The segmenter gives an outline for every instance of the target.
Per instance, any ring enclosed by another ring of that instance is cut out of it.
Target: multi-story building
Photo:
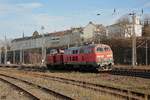
[[[83,30],[83,34],[81,36],[85,41],[91,39],[96,39],[96,35],[97,36],[103,37],[106,36],[106,28],[101,24],[94,24],[93,22],[89,22],[89,24],[84,27]]]
[[[107,31],[108,37],[112,38],[121,37],[126,37],[124,38],[130,37],[134,34],[132,33],[135,32],[135,35],[138,37],[142,36],[142,24],[141,26],[140,21],[138,17],[135,18],[135,23],[133,28],[133,21],[132,21],[128,23],[123,24],[125,23],[119,23],[108,26],[107,27]]]
[[[49,48],[60,47],[68,45],[78,44],[82,42],[82,39],[87,40],[90,38],[92,38],[97,34],[102,36],[106,35],[105,27],[101,25],[97,25],[92,23],[93,22],[89,22],[89,24],[83,28],[79,27],[81,28],[72,28],[69,30],[62,31],[50,33],[44,34],[39,34],[36,30],[33,34],[33,36],[27,37],[19,38],[12,40],[11,50],[15,50],[28,49],[41,48],[44,44],[44,47]]]
[[[94,39],[98,37],[96,36],[106,36],[106,34],[105,27],[102,25],[93,24],[92,22],[89,22],[89,24],[83,28],[82,27],[78,28],[72,28],[69,30],[62,31],[50,33],[42,34],[40,34],[36,31],[34,32],[32,36],[19,38],[15,39],[11,41],[11,50],[9,50],[13,52],[13,62],[15,62],[17,61],[18,63],[23,62],[35,63],[36,62],[41,62],[42,57],[40,56],[43,56],[43,52],[45,53],[47,52],[48,54],[49,50],[49,49],[56,48],[66,48],[69,46],[75,45],[79,45],[83,43],[83,42],[87,42],[89,39],[94,38]],[[24,57],[26,57],[28,61],[25,61]],[[46,51],[43,51],[43,47],[44,49]],[[18,59],[20,60],[17,60]]]
[[[27,62],[32,63],[41,62],[42,57],[41,57],[43,52],[42,50],[44,47],[44,52],[45,54],[47,49],[48,50],[52,48],[57,48],[68,47],[66,46],[77,44],[81,42],[81,40],[80,36],[82,32],[82,28],[71,28],[73,29],[63,31],[55,32],[54,33],[40,34],[36,31],[33,34],[33,36],[27,37],[19,38],[12,40],[11,45],[11,51],[13,51],[14,59],[13,57],[14,61],[12,62]],[[23,60],[25,57],[26,56],[30,57],[27,59],[28,61],[23,61]],[[34,62],[28,62],[31,61],[33,61]],[[16,60],[19,59],[19,61]],[[32,59],[32,60],[28,60],[31,59]],[[34,61],[33,60],[34,59],[35,59]]]
[[[12,41],[11,50],[29,49],[40,48],[44,45],[44,47],[49,48],[65,46],[69,44],[72,44],[79,41],[81,32],[82,31],[77,29],[79,28],[74,28],[74,29],[63,31],[51,33],[49,33],[41,35],[38,34],[36,35],[33,34],[33,36],[20,38],[16,39],[15,39]]]

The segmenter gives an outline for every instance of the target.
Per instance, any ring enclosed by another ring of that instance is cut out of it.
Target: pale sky
[[[123,15],[131,12],[134,11],[140,14],[142,8],[144,11],[144,13],[150,13],[150,0],[0,0],[0,39],[4,39],[5,33],[8,39],[9,38],[16,38],[21,37],[23,32],[25,33],[25,36],[31,36],[34,31],[36,30],[40,32],[40,27],[43,25],[45,28],[44,32],[51,32],[63,30],[68,29],[71,27],[76,27],[85,26],[90,21],[92,21],[98,24],[110,25],[111,24],[115,22],[119,17]],[[114,15],[113,12],[114,8],[116,9],[116,13]],[[99,13],[102,15],[97,16],[97,13]]]

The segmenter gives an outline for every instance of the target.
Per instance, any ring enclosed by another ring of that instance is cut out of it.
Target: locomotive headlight
[[[111,54],[109,55],[106,56],[108,57],[112,57],[114,55]]]
[[[98,56],[96,57],[98,58],[104,58],[104,55],[100,55]]]
[[[101,55],[97,56],[97,61],[101,61],[104,57],[104,55]]]

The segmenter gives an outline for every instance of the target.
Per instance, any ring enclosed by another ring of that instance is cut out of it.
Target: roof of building
[[[90,25],[88,24],[95,26],[97,28],[104,27],[106,27],[102,25],[104,24],[96,24],[91,21],[87,24]],[[84,26],[84,28],[85,28],[85,27]]]
[[[38,34],[38,33],[36,30],[33,34],[33,36],[29,36],[18,38],[11,41],[14,42],[20,41],[33,39],[40,38],[44,35],[44,37],[48,37],[49,36],[53,37],[58,36],[64,36],[65,34],[69,34],[73,31],[71,30],[67,30],[63,31],[60,31],[56,32],[48,33],[41,35],[43,34]]]
[[[79,30],[77,31],[82,32],[83,31],[83,27],[78,27],[80,28],[72,28],[67,30],[54,32],[43,34],[43,35],[38,33],[38,31],[33,32],[33,35],[32,36],[28,36],[19,38],[17,38],[11,41],[12,42],[22,41],[27,40],[33,39],[40,38],[44,35],[44,37],[48,37],[51,36],[49,37],[63,36],[71,33],[75,30]]]

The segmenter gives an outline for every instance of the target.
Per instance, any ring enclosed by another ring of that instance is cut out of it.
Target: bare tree
[[[0,40],[0,64],[1,62],[2,64],[2,59],[1,60],[2,56],[3,53],[5,56],[5,58],[3,55],[4,58],[3,59],[6,61],[3,61],[3,64],[5,62],[6,63],[8,58],[7,55],[8,52],[11,48],[11,39],[7,39],[3,40]]]
[[[105,40],[106,38],[106,27],[101,24],[102,25],[98,25],[97,24],[96,29],[94,33],[94,37],[95,41],[100,43],[101,40]]]
[[[121,33],[119,35],[122,37],[124,37],[126,33],[130,38],[131,34],[131,28],[130,24],[132,23],[131,20],[130,16],[129,15],[125,15],[123,16],[119,19],[117,20],[115,24],[119,26],[121,30]]]
[[[145,14],[143,19],[144,21],[144,25],[150,25],[150,14]]]
[[[149,36],[150,36],[150,14],[145,14],[143,19],[144,25],[143,26],[142,35],[146,37]]]

